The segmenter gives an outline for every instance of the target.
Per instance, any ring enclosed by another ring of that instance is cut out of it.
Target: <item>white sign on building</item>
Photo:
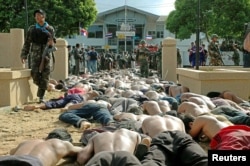
[[[135,36],[135,32],[133,31],[116,31],[116,36]]]

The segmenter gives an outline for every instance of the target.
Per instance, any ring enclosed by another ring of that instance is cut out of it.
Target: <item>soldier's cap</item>
[[[36,14],[36,13],[40,13],[41,15],[46,16],[45,10],[44,12],[42,9],[38,9],[34,11],[34,18]]]
[[[218,38],[218,35],[216,34],[212,34],[211,39],[216,38]]]
[[[146,44],[146,41],[145,40],[141,40],[140,43],[141,44]]]

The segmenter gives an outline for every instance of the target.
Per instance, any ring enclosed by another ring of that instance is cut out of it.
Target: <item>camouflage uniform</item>
[[[157,59],[156,57],[157,63],[157,69],[158,75],[161,79],[162,69],[162,50],[160,47],[157,53]]]
[[[235,66],[239,66],[240,58],[240,56],[238,51],[235,47],[234,52],[232,58],[233,61]]]
[[[210,60],[209,65],[214,66],[220,66],[224,65],[222,60],[220,52],[218,47],[212,40],[208,46],[208,51],[210,58]]]
[[[177,67],[180,67],[182,63],[182,60],[181,55],[179,49],[177,49]]]
[[[47,26],[40,27],[36,24],[29,27],[25,40],[25,42],[21,52],[21,58],[23,59],[27,59],[29,55],[30,56],[30,60],[31,74],[34,83],[38,86],[38,90],[37,95],[39,97],[40,101],[43,100],[44,95],[46,90],[47,90],[50,72],[51,72],[51,65],[52,53],[47,53],[43,71],[40,74],[39,70],[39,67],[42,59],[42,55],[47,43],[50,34],[54,39],[54,29],[53,27],[46,24]]]
[[[149,50],[147,48],[143,47],[142,47],[138,49],[137,54],[137,61],[141,62],[140,63],[140,69],[141,77],[143,77],[147,78],[149,74],[149,69],[148,58]]]

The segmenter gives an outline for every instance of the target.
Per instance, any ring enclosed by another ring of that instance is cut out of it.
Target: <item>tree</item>
[[[95,20],[97,15],[97,11],[94,0],[48,0],[46,1],[42,0],[30,1],[32,0],[27,0],[28,4],[28,15],[29,25],[34,24],[35,22],[33,12],[37,9],[41,8],[45,11],[47,16],[45,20],[55,28],[57,37],[62,37],[79,32],[79,26],[86,28],[92,24]],[[8,32],[12,28],[25,28],[26,20],[25,0],[19,1],[21,0],[0,0],[1,5],[0,8],[0,32]]]
[[[213,31],[217,33],[224,38],[233,39],[241,39],[243,35],[242,35],[244,31],[244,23],[249,22],[250,18],[250,1],[248,0],[228,0],[226,3],[230,5],[225,5],[225,1],[221,0],[214,0],[214,6],[212,7],[213,13],[213,19],[210,19],[211,25],[210,31]]]
[[[250,20],[250,0],[228,0],[226,4],[224,0],[200,0],[200,23],[199,27],[201,32],[203,32],[208,36],[214,33],[218,34],[221,37],[225,39],[231,38],[237,40],[242,40],[242,36],[244,24]],[[171,32],[176,34],[179,39],[185,39],[190,38],[191,35],[195,33],[198,26],[197,24],[198,14],[198,0],[176,0],[175,5],[176,10],[175,10],[170,13],[166,22],[167,29]]]

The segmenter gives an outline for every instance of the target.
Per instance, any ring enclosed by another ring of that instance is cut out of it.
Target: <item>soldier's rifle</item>
[[[49,54],[57,50],[57,49],[54,44],[54,40],[52,36],[50,36],[48,40],[47,44],[43,52],[41,62],[39,66],[39,73],[42,73],[44,69],[45,63],[47,60],[48,62],[50,58],[48,56]]]
[[[215,46],[216,50],[219,54],[218,59],[223,63],[221,64],[225,65],[223,61],[221,52],[218,47],[219,46]]]

